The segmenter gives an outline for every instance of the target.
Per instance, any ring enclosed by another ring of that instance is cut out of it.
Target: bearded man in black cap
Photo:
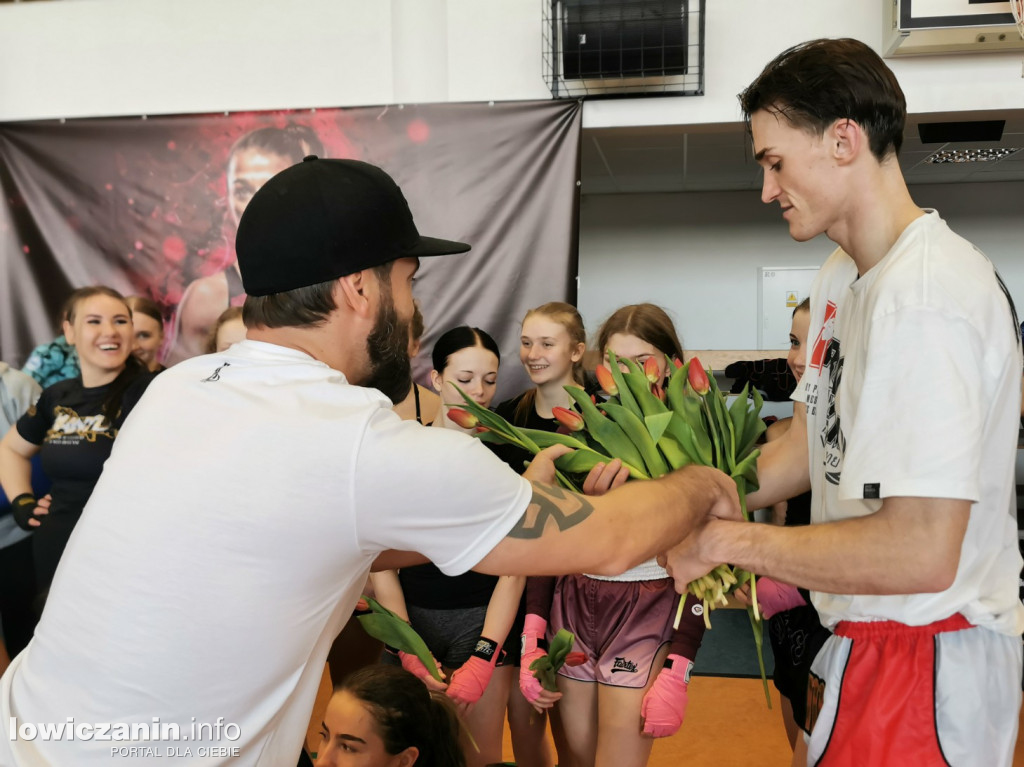
[[[238,227],[237,250],[244,287],[247,339],[222,353],[187,360],[159,375],[125,424],[58,570],[35,638],[0,681],[0,765],[106,765],[114,755],[154,760],[173,754],[176,764],[289,765],[297,759],[329,647],[353,609],[368,573],[379,556],[391,567],[428,558],[450,575],[474,569],[493,574],[619,573],[679,541],[709,516],[740,517],[733,481],[715,470],[692,466],[658,480],[629,484],[592,499],[557,489],[550,454],[537,456],[526,478],[519,477],[475,439],[399,419],[389,408],[409,390],[408,323],[413,311],[412,284],[420,258],[467,252],[469,245],[419,236],[402,192],[382,170],[361,162],[311,158],[276,175],[255,194]],[[605,491],[623,478],[616,461],[588,477],[587,490]]]

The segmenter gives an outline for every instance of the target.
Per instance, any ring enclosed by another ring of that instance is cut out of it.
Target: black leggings
[[[31,536],[35,569],[37,611],[40,613],[57,567],[75,526],[81,517],[81,511],[51,515],[44,519],[40,527]]]
[[[37,616],[33,607],[33,602],[36,592],[36,586],[33,562],[33,540],[29,537],[17,543],[0,549],[0,622],[7,651],[12,658],[20,652],[30,641],[37,621]]]

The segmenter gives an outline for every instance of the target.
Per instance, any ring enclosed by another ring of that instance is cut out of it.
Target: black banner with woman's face
[[[577,101],[493,104],[459,104],[214,115],[34,122],[0,125],[0,271],[0,358],[19,367],[33,347],[58,333],[57,316],[65,297],[77,286],[101,284],[155,300],[164,310],[167,333],[163,356],[170,363],[201,352],[210,327],[224,309],[245,299],[235,263],[234,236],[238,218],[252,194],[269,176],[309,155],[366,160],[387,170],[403,189],[421,232],[472,243],[473,252],[461,258],[424,260],[415,291],[427,323],[417,375],[422,380],[433,339],[449,328],[463,323],[480,326],[495,336],[509,362],[516,360],[520,320],[527,309],[547,301],[575,299],[578,143],[581,111]],[[503,365],[502,397],[526,386],[520,367]]]

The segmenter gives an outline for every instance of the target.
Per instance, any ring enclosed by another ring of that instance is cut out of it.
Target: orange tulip
[[[450,420],[462,428],[467,429],[471,429],[477,426],[479,422],[477,418],[467,411],[459,408],[450,408],[447,414]]]
[[[614,396],[618,394],[618,389],[613,376],[609,368],[604,365],[599,365],[596,369],[596,374],[600,387],[609,395]]]
[[[649,357],[645,360],[643,368],[644,373],[648,381],[653,384],[658,382],[661,378],[661,372],[657,362],[653,357]]]
[[[552,410],[554,418],[571,432],[576,432],[584,429],[585,423],[583,417],[578,413],[572,410],[562,407],[555,406]]]
[[[694,357],[690,363],[688,371],[688,380],[690,385],[695,392],[703,397],[710,389],[710,383],[706,372],[702,366],[698,358]]]

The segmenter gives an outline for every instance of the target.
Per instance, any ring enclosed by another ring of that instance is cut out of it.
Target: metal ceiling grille
[[[572,98],[645,94],[654,95],[704,95],[704,20],[705,0],[542,0],[544,76],[554,98]]]

